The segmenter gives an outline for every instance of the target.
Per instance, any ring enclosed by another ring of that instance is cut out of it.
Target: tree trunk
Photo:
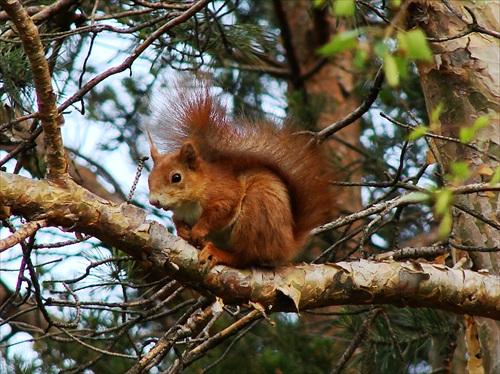
[[[348,20],[334,18],[329,7],[314,7],[311,1],[296,1],[274,0],[275,10],[282,32],[283,44],[287,50],[287,58],[293,77],[290,81],[289,92],[291,96],[301,93],[302,105],[307,108],[315,107],[318,117],[308,119],[309,124],[314,124],[319,129],[325,128],[353,111],[360,103],[359,96],[354,93],[355,83],[359,81],[359,75],[353,71],[353,52],[345,52],[339,56],[331,57],[329,62],[317,53],[318,49],[329,41],[333,36],[346,30]],[[328,140],[328,144],[337,163],[338,173],[336,173],[339,181],[347,180],[359,181],[361,177],[361,167],[359,161],[360,155],[352,149],[359,148],[360,128],[359,120],[345,128]],[[342,188],[342,200],[351,202],[349,207],[342,207],[351,212],[361,209],[360,188]],[[283,32],[287,27],[289,32]]]
[[[491,123],[480,130],[470,143],[482,151],[454,142],[436,141],[444,173],[449,173],[454,162],[467,162],[471,174],[466,183],[488,182],[498,165],[498,158],[487,156],[500,154],[500,122],[498,117],[500,98],[500,43],[498,38],[500,6],[498,2],[487,1],[481,2],[461,0],[436,1],[418,0],[410,7],[411,17],[425,32],[429,38],[449,38],[443,41],[430,42],[434,57],[434,63],[418,65],[429,115],[441,104],[443,108],[437,124],[439,134],[457,139],[461,128],[471,127],[480,116],[491,115]],[[454,209],[453,240],[459,244],[471,247],[500,248],[500,235],[498,230],[483,220],[466,213],[467,210],[478,212],[486,219],[499,223],[499,193],[460,195],[455,202],[466,209]],[[485,373],[500,373],[500,323],[489,319],[478,317],[474,319],[479,338],[480,356]],[[500,275],[500,255],[499,251],[485,252],[469,252],[475,270],[486,269],[491,274]],[[476,30],[459,38],[448,39],[468,29]],[[479,372],[472,365],[469,360],[468,372]]]

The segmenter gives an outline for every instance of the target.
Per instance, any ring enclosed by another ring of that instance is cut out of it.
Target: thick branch
[[[10,205],[14,213],[20,214],[29,219],[47,219],[50,225],[65,227],[73,231],[91,234],[133,256],[152,271],[167,273],[179,280],[188,283],[199,291],[219,296],[226,303],[259,305],[268,312],[304,310],[332,305],[392,304],[400,306],[427,307],[500,319],[500,278],[483,273],[460,269],[451,269],[441,265],[413,262],[375,262],[366,260],[319,265],[301,265],[268,269],[255,268],[240,270],[219,266],[209,269],[198,264],[198,250],[168,232],[166,228],[155,222],[146,220],[145,211],[128,204],[116,205],[103,200],[71,182],[65,189],[50,181],[36,181],[19,176],[0,172],[0,205]]]
[[[58,178],[66,174],[67,168],[67,164],[63,146],[60,128],[58,121],[59,112],[56,106],[56,96],[53,90],[48,62],[45,56],[45,52],[37,28],[23,6],[19,2],[15,1],[0,0],[0,5],[11,18],[22,41],[24,50],[28,57],[33,77],[37,98],[38,111],[44,132],[44,142],[48,177]]]

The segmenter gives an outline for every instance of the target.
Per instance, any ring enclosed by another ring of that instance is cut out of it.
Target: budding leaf
[[[453,194],[451,190],[446,189],[442,189],[436,192],[436,199],[435,208],[436,214],[441,216],[449,212],[451,205],[453,201]]]
[[[384,57],[384,70],[388,84],[394,87],[398,86],[399,82],[399,72],[398,65],[394,56],[390,55],[391,54],[386,54]]]
[[[474,137],[476,133],[476,130],[472,127],[467,127],[465,128],[460,128],[459,133],[459,138],[460,142],[465,144],[470,142]]]
[[[430,129],[434,132],[439,132],[440,130],[440,116],[443,111],[444,107],[443,102],[440,102],[436,108],[434,109],[430,115]]]
[[[318,49],[317,53],[321,55],[331,56],[343,51],[354,49],[357,47],[358,43],[357,39],[359,34],[359,30],[351,30],[336,35],[332,40],[320,48]]]
[[[433,59],[432,54],[430,49],[424,32],[420,29],[410,30],[406,35],[407,47],[406,51],[408,56],[406,57],[421,61],[432,61]]]
[[[451,174],[452,179],[454,182],[458,182],[466,180],[470,175],[470,171],[468,163],[464,162],[454,162],[450,164]]]
[[[452,216],[450,212],[449,212],[442,216],[441,221],[438,228],[438,234],[441,239],[448,237],[452,229]]]
[[[424,136],[428,133],[429,129],[427,126],[417,126],[410,132],[409,137],[408,137],[410,141],[413,141],[418,139]]]
[[[334,15],[338,17],[350,17],[354,15],[355,11],[355,0],[335,0],[335,1],[333,9]]]
[[[443,110],[444,105],[443,104],[441,101],[436,108],[435,108],[431,114],[430,118],[431,122],[435,122],[439,121],[439,118]]]
[[[494,173],[490,182],[490,185],[494,185],[500,183],[500,165],[498,165]]]
[[[491,123],[491,117],[488,115],[484,115],[477,118],[472,127],[478,131],[483,128],[487,126]]]
[[[491,117],[487,115],[484,115],[478,118],[477,118],[473,125],[470,127],[465,127],[460,129],[459,134],[459,138],[462,143],[467,143],[471,141],[476,135],[478,131],[487,126],[491,123]]]
[[[416,203],[428,201],[430,199],[430,195],[422,192],[414,191],[400,197],[399,201],[403,203]]]

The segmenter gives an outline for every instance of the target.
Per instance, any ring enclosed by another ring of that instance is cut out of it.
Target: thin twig
[[[379,254],[374,254],[368,258],[375,261],[381,261],[391,259],[397,260],[410,259],[414,259],[424,257],[435,257],[442,254],[449,253],[449,248],[442,245],[437,246],[415,247],[406,247],[399,249],[386,252]]]
[[[162,36],[165,35],[168,30],[184,22],[193,16],[207,5],[212,0],[201,0],[192,4],[190,8],[176,17],[169,21],[152,33],[120,64],[107,70],[96,76],[84,85],[78,91],[59,106],[59,110],[61,111],[67,108],[74,103],[79,101],[83,96],[101,82],[111,76],[122,72],[130,68],[135,60],[155,41]]]
[[[495,161],[500,162],[500,158],[490,153],[486,152],[473,144],[465,143],[461,142],[459,139],[451,137],[430,133],[425,133],[424,136],[427,137],[447,141],[459,144],[470,148],[486,156]],[[409,130],[413,130],[417,127],[397,121],[380,111],[379,115],[398,126]]]
[[[1,240],[0,241],[0,253],[6,250],[23,241],[29,237],[33,235],[40,229],[49,225],[46,219],[38,220],[29,222],[21,227],[16,231],[6,238]]]
[[[378,314],[382,312],[382,308],[375,308],[372,312],[363,322],[350,345],[347,348],[338,362],[330,372],[332,374],[340,374],[342,370],[357,348],[364,338],[369,328]]]

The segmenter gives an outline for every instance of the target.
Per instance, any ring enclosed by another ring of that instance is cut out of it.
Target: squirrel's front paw
[[[185,224],[176,225],[177,235],[183,239],[189,242],[191,241],[191,229],[188,224],[184,223]]]
[[[189,241],[192,245],[200,247],[204,247],[206,246],[205,241],[206,236],[208,233],[195,227],[194,226],[191,230],[190,235],[190,239]],[[215,248],[215,246],[211,245]]]
[[[208,263],[210,268],[211,267],[215,266],[219,262],[215,254],[217,250],[213,243],[209,242],[204,245],[204,246],[200,252],[199,257],[199,263],[202,264]]]

